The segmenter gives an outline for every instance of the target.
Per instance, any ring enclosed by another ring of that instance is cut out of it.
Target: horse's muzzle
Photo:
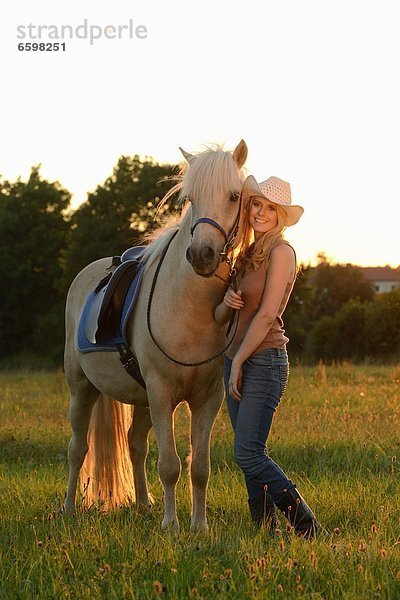
[[[192,267],[195,273],[203,277],[209,277],[213,276],[219,265],[219,255],[210,245],[203,245],[198,248],[193,248],[191,244],[186,251],[186,259]]]

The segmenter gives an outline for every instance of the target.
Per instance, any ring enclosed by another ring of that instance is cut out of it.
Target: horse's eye
[[[230,202],[237,202],[240,197],[240,193],[236,192],[234,193],[232,193],[230,197]]]

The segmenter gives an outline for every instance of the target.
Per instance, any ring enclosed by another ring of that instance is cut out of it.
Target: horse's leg
[[[70,421],[72,429],[72,436],[70,440],[68,451],[69,473],[68,489],[65,504],[65,511],[72,514],[75,510],[75,503],[77,483],[80,470],[84,461],[85,456],[88,450],[87,436],[92,409],[96,401],[99,396],[99,392],[88,380],[84,379],[77,384],[71,387],[70,412]]]
[[[211,395],[205,404],[199,407],[195,406],[191,406],[192,417],[191,422],[191,441],[192,445],[191,464],[192,504],[192,513],[191,530],[194,531],[198,530],[203,531],[207,529],[206,506],[206,496],[210,470],[210,441],[212,428],[223,398],[223,392],[222,390],[217,394]]]
[[[148,506],[150,505],[148,490],[146,472],[146,461],[148,450],[148,434],[152,426],[149,407],[134,406],[133,421],[128,433],[129,443],[130,455],[133,466],[134,479],[136,503]]]
[[[176,451],[173,429],[173,410],[171,404],[171,397],[161,384],[151,390],[149,385],[148,387],[149,403],[152,423],[155,431],[159,455],[158,464],[159,475],[164,489],[165,501],[165,512],[161,527],[164,529],[171,528],[176,530],[180,529],[176,511],[175,487],[180,475],[181,467],[181,463]]]

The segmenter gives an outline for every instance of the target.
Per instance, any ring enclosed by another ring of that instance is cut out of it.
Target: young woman
[[[233,341],[226,353],[224,365],[224,377],[228,410],[235,434],[234,449],[235,459],[244,474],[248,493],[248,502],[253,521],[258,525],[265,524],[272,527],[276,526],[275,505],[281,510],[297,533],[307,537],[313,537],[323,529],[295,487],[282,470],[266,453],[266,443],[270,430],[274,413],[287,385],[289,369],[286,345],[288,341],[283,328],[282,316],[292,290],[296,276],[296,256],[294,250],[283,238],[285,228],[297,223],[303,212],[303,208],[291,204],[290,184],[276,177],[271,177],[259,185],[253,176],[249,176],[244,183],[242,197],[246,212],[241,250],[237,261],[239,288],[237,292],[229,288],[222,303],[217,307],[215,315],[217,321],[222,324],[231,320],[233,310],[238,312],[237,326]]]

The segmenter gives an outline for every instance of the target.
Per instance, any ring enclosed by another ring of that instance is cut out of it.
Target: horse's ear
[[[193,155],[184,150],[183,148],[179,147],[179,149],[187,162],[190,164],[196,157]]]
[[[248,153],[248,149],[246,144],[244,140],[242,139],[239,143],[235,149],[233,153],[233,157],[237,164],[240,169],[245,163],[247,158]]]

